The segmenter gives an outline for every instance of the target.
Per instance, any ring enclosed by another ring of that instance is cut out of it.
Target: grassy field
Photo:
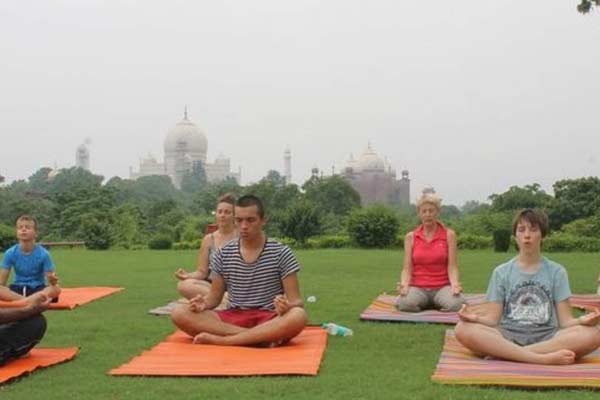
[[[96,252],[81,250],[56,250],[52,253],[64,286],[99,285],[114,285],[127,287],[125,291],[72,311],[51,311],[46,313],[50,325],[42,346],[81,346],[81,351],[73,361],[37,372],[25,378],[0,387],[0,399],[153,399],[157,398],[198,399],[267,399],[274,398],[297,399],[400,399],[404,398],[443,399],[559,399],[572,394],[579,399],[598,398],[599,393],[591,391],[539,391],[438,385],[429,381],[441,352],[443,333],[447,326],[428,324],[360,322],[359,314],[379,292],[392,292],[398,277],[402,255],[398,250],[329,250],[298,251],[297,255],[303,266],[300,278],[303,296],[317,296],[317,302],[306,305],[312,324],[333,321],[352,328],[355,336],[330,338],[319,375],[315,377],[195,378],[110,377],[107,372],[160,341],[174,329],[168,318],[149,315],[146,311],[176,298],[173,272],[177,266],[193,266],[196,254],[192,251],[121,251]],[[491,269],[511,256],[487,251],[462,251],[459,256],[463,285],[467,292],[484,292]],[[568,268],[573,292],[593,293],[600,260],[596,254],[571,253],[549,255]]]

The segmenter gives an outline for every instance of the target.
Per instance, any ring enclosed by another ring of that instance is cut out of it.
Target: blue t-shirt
[[[1,268],[8,269],[14,268],[15,273],[14,284],[21,285],[25,285],[33,287],[45,285],[45,273],[54,271],[55,267],[49,253],[45,248],[37,243],[31,253],[27,254],[22,253],[20,245],[16,244],[5,252]]]
[[[522,272],[515,258],[497,267],[494,271],[490,280],[486,296],[488,301],[499,303],[503,305],[503,312],[500,327],[518,336],[534,337],[535,336],[544,337],[560,328],[556,308],[557,304],[568,299],[571,295],[567,273],[563,266],[544,257],[543,256],[540,268],[532,274]]]

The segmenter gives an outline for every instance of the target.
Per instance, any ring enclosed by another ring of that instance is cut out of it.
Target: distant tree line
[[[295,246],[312,247],[340,247],[357,245],[367,247],[403,246],[402,236],[419,223],[414,206],[392,208],[381,205],[361,207],[359,195],[342,176],[312,177],[301,186],[285,183],[285,179],[276,171],[270,171],[257,183],[241,187],[233,178],[217,183],[207,183],[202,167],[198,166],[184,179],[181,190],[177,190],[167,176],[148,176],[133,180],[114,177],[104,183],[103,177],[79,168],[66,169],[55,175],[50,168],[41,168],[26,180],[16,181],[0,188],[0,250],[14,242],[14,222],[19,215],[32,214],[38,218],[41,241],[60,241],[83,240],[89,249],[128,248],[198,248],[206,226],[214,220],[212,213],[218,198],[228,192],[238,196],[251,193],[263,199],[268,215],[267,234]],[[499,251],[510,247],[510,223],[515,210],[527,207],[543,208],[550,216],[552,233],[545,242],[551,249],[600,251],[600,180],[596,177],[559,180],[553,185],[554,196],[547,193],[536,183],[522,187],[512,186],[502,193],[489,195],[489,203],[470,201],[459,207],[448,205],[442,207],[442,220],[458,232],[460,248],[496,247]]]

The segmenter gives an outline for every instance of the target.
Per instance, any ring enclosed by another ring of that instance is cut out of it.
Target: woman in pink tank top
[[[457,262],[457,244],[456,235],[454,231],[444,226],[438,219],[441,206],[441,200],[433,194],[425,194],[417,201],[417,211],[422,223],[419,227],[405,236],[404,247],[404,264],[397,290],[399,294],[396,305],[399,310],[417,312],[426,309],[438,309],[442,311],[458,311],[465,301],[459,279],[459,274]]]

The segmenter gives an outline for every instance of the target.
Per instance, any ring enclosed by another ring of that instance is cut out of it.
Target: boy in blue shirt
[[[58,285],[58,279],[54,272],[55,268],[50,255],[47,250],[40,245],[36,243],[37,231],[37,222],[32,216],[24,215],[17,219],[16,226],[16,235],[19,243],[10,248],[5,252],[0,271],[0,285],[5,286],[11,269],[14,268],[15,273],[14,282],[9,286],[10,290],[22,296],[28,296],[34,293],[40,292],[44,293],[47,297],[56,301],[60,293],[60,288]],[[49,286],[46,286],[46,277],[48,280]],[[20,298],[20,296],[15,296],[14,299]]]
[[[548,231],[548,219],[543,212],[533,209],[525,209],[517,214],[513,223],[513,232],[519,248],[519,253],[515,258],[497,267],[492,274],[486,296],[488,302],[484,313],[474,312],[464,305],[459,312],[460,321],[455,328],[457,340],[476,354],[514,361],[539,364],[572,364],[577,359],[593,351],[600,346],[600,331],[596,325],[600,322],[600,311],[593,306],[587,314],[575,319],[572,315],[569,300],[571,293],[565,268],[541,255],[541,244]]]

